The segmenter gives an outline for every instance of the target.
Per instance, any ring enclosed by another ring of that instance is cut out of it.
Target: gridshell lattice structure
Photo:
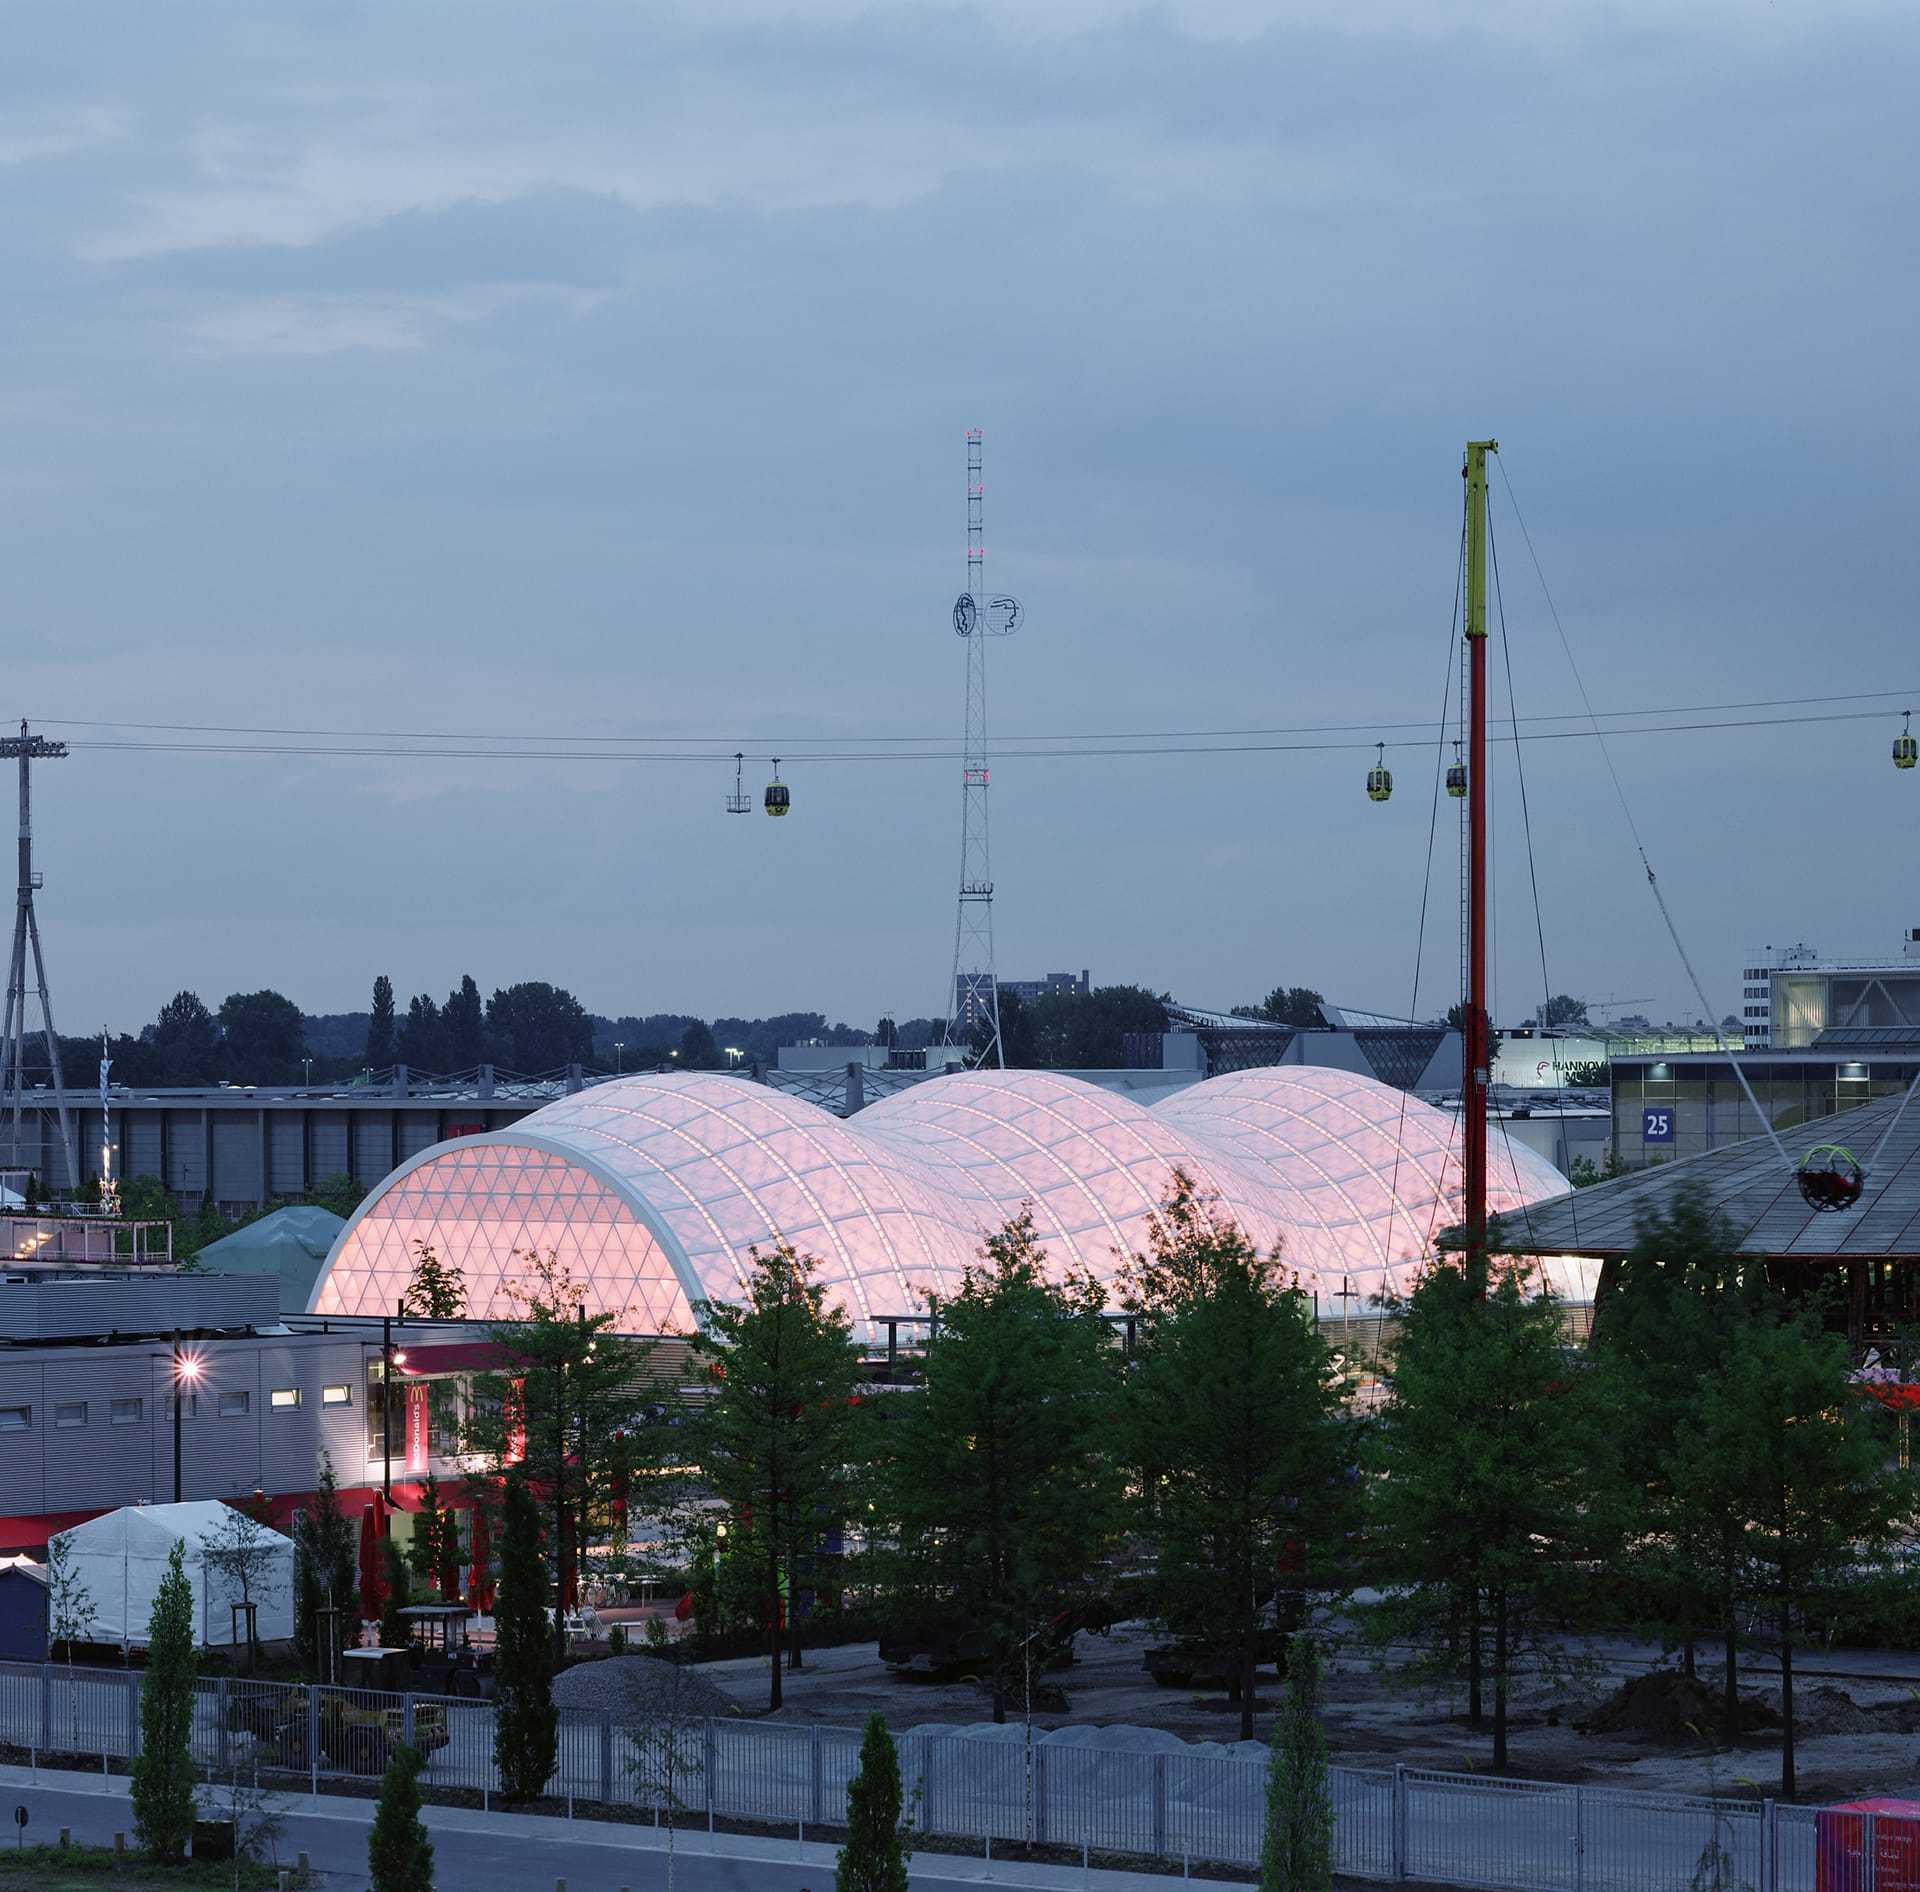
[[[434,1146],[393,1172],[342,1232],[315,1287],[312,1314],[384,1314],[405,1291],[420,1241],[463,1271],[473,1317],[505,1317],[527,1251],[552,1252],[584,1286],[591,1311],[618,1313],[629,1332],[684,1332],[699,1301],[734,1298],[751,1266],[750,1251],[782,1237],[818,1259],[829,1292],[857,1322],[924,1309],[927,1291],[951,1292],[987,1234],[1028,1202],[1051,1261],[1106,1277],[1140,1247],[1176,1166],[1188,1171],[1262,1247],[1275,1243],[1320,1298],[1402,1288],[1438,1230],[1461,1220],[1457,1119],[1367,1076],[1304,1065],[1240,1071],[1198,1083],[1151,1108],[1069,1076],[1037,1071],[956,1072],[891,1095],[844,1121],[810,1102],[736,1077],[688,1072],[635,1076],[561,1098],[510,1128]],[[1495,1138],[1490,1207],[1507,1216],[1566,1188],[1545,1159]],[[1548,1262],[1557,1287],[1575,1299],[1591,1293],[1578,1264]]]

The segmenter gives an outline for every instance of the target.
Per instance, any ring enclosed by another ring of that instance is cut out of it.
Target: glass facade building
[[[927,1291],[953,1292],[987,1234],[1028,1203],[1052,1264],[1110,1278],[1123,1257],[1141,1248],[1176,1167],[1188,1171],[1263,1248],[1275,1243],[1320,1298],[1404,1287],[1437,1231],[1461,1219],[1457,1119],[1371,1077],[1309,1065],[1236,1072],[1192,1086],[1151,1108],[1069,1076],[1037,1071],[953,1073],[910,1086],[843,1120],[800,1098],[733,1076],[684,1072],[635,1076],[558,1099],[512,1127],[440,1145],[403,1164],[369,1197],[336,1242],[309,1305],[315,1315],[388,1313],[405,1290],[422,1242],[463,1273],[473,1318],[505,1317],[528,1251],[554,1254],[584,1287],[592,1310],[616,1313],[627,1332],[686,1330],[695,1302],[738,1296],[754,1249],[783,1238],[820,1261],[822,1281],[856,1323],[923,1310]],[[1491,1206],[1499,1214],[1565,1191],[1565,1180],[1543,1158],[1494,1136]],[[1578,1272],[1557,1282],[1573,1298],[1587,1298]]]

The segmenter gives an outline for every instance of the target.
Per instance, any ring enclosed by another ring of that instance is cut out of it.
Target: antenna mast
[[[1465,1081],[1463,1089],[1464,1139],[1465,1243],[1467,1271],[1484,1296],[1487,1249],[1487,1136],[1491,1055],[1486,1001],[1487,923],[1487,469],[1486,454],[1499,451],[1497,441],[1467,442],[1463,472],[1465,483],[1465,637],[1469,669],[1467,762],[1468,790],[1467,986],[1463,1038]]]
[[[989,1034],[971,1062],[1004,1069],[992,923],[993,886],[989,850],[985,648],[988,636],[1006,636],[1018,629],[1024,615],[1020,603],[1010,596],[987,597],[984,590],[982,435],[978,428],[967,431],[967,518],[966,587],[953,606],[952,627],[966,644],[966,679],[961,862],[952,975],[942,1044],[970,1045],[983,1022]]]
[[[0,1031],[0,1100],[11,1094],[11,1144],[14,1163],[22,1162],[22,1120],[27,1088],[25,1062],[27,990],[25,961],[30,947],[34,966],[53,1091],[57,1106],[66,1164],[66,1187],[74,1190],[80,1183],[79,1165],[32,895],[44,882],[32,865],[30,768],[33,761],[66,758],[67,744],[30,734],[28,724],[22,720],[19,737],[0,738],[0,758],[17,758],[19,815],[17,900],[4,1031]]]

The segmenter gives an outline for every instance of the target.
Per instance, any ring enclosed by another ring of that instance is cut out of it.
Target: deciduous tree
[[[295,1645],[303,1670],[315,1680],[335,1679],[337,1651],[350,1643],[358,1624],[355,1532],[340,1510],[336,1477],[329,1453],[322,1452],[314,1500],[295,1527]]]
[[[468,1308],[464,1276],[457,1264],[442,1261],[434,1247],[423,1238],[416,1238],[412,1244],[415,1256],[412,1274],[403,1299],[403,1312],[420,1319],[453,1320],[463,1318]]]

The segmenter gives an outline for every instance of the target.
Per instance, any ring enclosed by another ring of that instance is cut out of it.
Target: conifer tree
[[[1089,1277],[1052,1278],[1029,1211],[1024,1210],[987,1238],[979,1265],[967,1268],[958,1291],[933,1301],[938,1325],[927,1347],[924,1390],[889,1417],[885,1432],[893,1448],[882,1489],[905,1590],[976,1631],[986,1644],[993,1719],[1002,1724],[1031,1681],[1031,1663],[1045,1625],[1085,1592],[1099,1559],[1120,1528],[1120,1467],[1114,1450],[1120,1352],[1102,1315],[1106,1292]]]
[[[858,1771],[847,1786],[847,1842],[837,1855],[834,1892],[907,1892],[909,1852],[901,1834],[902,1786],[896,1749],[881,1713],[873,1712],[865,1725]]]
[[[132,1768],[131,1795],[136,1831],[142,1845],[157,1861],[174,1862],[185,1856],[195,1818],[194,1777],[191,1743],[197,1658],[194,1636],[194,1592],[184,1569],[182,1542],[175,1540],[153,1602],[149,1629],[148,1662],[141,1685],[141,1746]]]
[[[1332,1892],[1334,1822],[1324,1737],[1319,1717],[1320,1660],[1313,1639],[1303,1634],[1294,1636],[1289,1653],[1287,1688],[1271,1739],[1259,1892]]]
[[[546,1559],[542,1549],[540,1515],[523,1476],[507,1479],[503,1508],[496,1628],[495,1755],[505,1799],[532,1799],[543,1793],[557,1759],[557,1718],[552,1699],[553,1660],[547,1613],[551,1597]]]
[[[374,982],[364,1062],[369,1069],[383,1069],[394,1062],[396,1009],[393,988],[389,977],[382,973]]]
[[[314,1500],[295,1527],[295,1646],[303,1670],[318,1681],[333,1679],[335,1653],[348,1644],[356,1630],[358,1588],[355,1532],[340,1510],[336,1477],[329,1453],[323,1452]],[[330,1603],[335,1612],[330,1619],[323,1613]],[[334,1645],[327,1648],[329,1625]]]
[[[1337,1410],[1328,1350],[1315,1329],[1310,1301],[1286,1272],[1279,1250],[1264,1254],[1179,1170],[1150,1228],[1148,1247],[1121,1271],[1126,1303],[1140,1314],[1138,1343],[1122,1409],[1139,1498],[1139,1528],[1158,1553],[1154,1614],[1174,1632],[1231,1653],[1229,1692],[1239,1698],[1241,1739],[1253,1738],[1256,1661],[1269,1614],[1283,1633],[1304,1611],[1310,1562],[1325,1566],[1339,1543],[1350,1449]]]
[[[420,1815],[421,1801],[418,1780],[424,1758],[418,1749],[405,1743],[396,1746],[386,1769],[368,1843],[370,1892],[434,1892],[433,1847]]]
[[[711,1389],[689,1428],[686,1448],[712,1492],[726,1501],[737,1519],[750,1515],[761,1552],[760,1605],[769,1640],[770,1708],[781,1706],[781,1627],[784,1616],[789,1627],[788,1665],[800,1667],[797,1609],[800,1580],[821,1534],[845,1519],[860,1364],[845,1312],[829,1304],[814,1261],[783,1242],[767,1252],[754,1250],[744,1304],[704,1303],[696,1363],[710,1375]]]

